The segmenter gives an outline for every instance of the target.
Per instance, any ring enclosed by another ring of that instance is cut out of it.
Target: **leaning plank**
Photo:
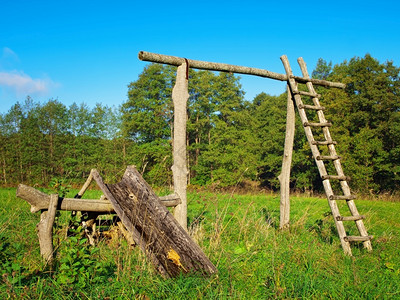
[[[200,273],[204,275],[209,275],[217,272],[216,268],[206,256],[198,245],[193,241],[185,230],[181,227],[173,216],[161,202],[150,186],[146,183],[140,174],[134,167],[130,166],[126,170],[125,174],[120,182],[115,184],[105,184],[100,176],[97,172],[93,172],[93,177],[105,195],[111,202],[116,212],[127,229],[131,234],[134,240],[150,259],[157,270],[166,276],[174,277],[181,273]]]
[[[59,198],[57,210],[61,210],[74,211],[78,211],[97,212],[103,214],[115,213],[114,209],[109,200],[95,199],[88,199],[66,198]],[[31,206],[31,212],[34,213],[48,208],[50,201],[50,197],[49,195],[31,187],[26,185],[20,184],[17,189],[16,196],[28,202]],[[162,197],[161,201],[165,206],[170,207],[175,206],[181,202],[178,196],[173,194],[168,196]]]

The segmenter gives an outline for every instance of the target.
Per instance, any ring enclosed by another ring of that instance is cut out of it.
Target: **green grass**
[[[218,269],[218,274],[209,278],[194,276],[183,276],[173,279],[164,279],[155,273],[138,248],[130,249],[123,239],[101,241],[93,248],[65,237],[65,228],[69,222],[70,214],[66,212],[59,214],[54,241],[56,248],[56,263],[53,269],[41,263],[38,240],[35,230],[40,215],[30,213],[28,203],[15,197],[15,189],[0,189],[0,298],[31,299],[232,299],[304,298],[309,299],[334,298],[400,298],[400,203],[358,200],[357,204],[359,211],[367,217],[365,224],[370,234],[374,235],[373,252],[369,253],[356,245],[352,248],[354,257],[347,257],[343,254],[326,199],[293,196],[291,203],[291,226],[289,231],[279,231],[279,198],[275,195],[236,195],[193,192],[188,195],[189,205],[189,221],[191,234]],[[68,269],[62,258],[71,260],[79,266]],[[89,191],[84,197],[97,198],[101,194],[97,191]],[[62,283],[67,275],[76,279],[71,283]],[[69,275],[76,271],[78,275]]]

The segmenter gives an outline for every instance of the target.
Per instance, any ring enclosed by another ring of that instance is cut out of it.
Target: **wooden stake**
[[[39,239],[40,249],[40,253],[43,259],[47,262],[51,263],[53,259],[53,236],[52,232],[55,216],[57,210],[58,198],[58,194],[52,194],[50,197],[50,201],[49,206],[47,211],[42,211],[40,221],[37,225],[37,231]]]
[[[282,168],[281,173],[278,177],[280,184],[280,228],[284,229],[289,227],[290,213],[290,177],[291,167],[293,148],[295,128],[295,116],[294,105],[292,96],[289,86],[287,88],[287,107],[286,126],[285,143],[282,164]]]
[[[174,215],[179,224],[187,231],[187,198],[186,193],[188,172],[187,168],[186,137],[187,105],[187,101],[189,97],[188,88],[188,83],[187,72],[189,67],[185,62],[179,66],[177,70],[176,82],[172,92],[172,96],[174,107],[174,122],[173,145],[173,164],[172,168],[174,187],[174,192],[179,196],[181,203],[174,208]]]

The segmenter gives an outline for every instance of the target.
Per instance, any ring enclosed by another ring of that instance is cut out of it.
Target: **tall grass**
[[[204,278],[192,275],[180,276],[174,279],[162,279],[153,269],[139,249],[130,247],[123,239],[102,240],[94,247],[98,249],[86,263],[93,276],[88,276],[84,284],[76,282],[67,285],[59,281],[63,271],[59,262],[52,270],[41,263],[35,226],[39,219],[39,214],[30,214],[28,204],[15,197],[15,189],[1,189],[0,194],[0,237],[2,245],[0,298],[35,299],[45,298],[64,299],[233,299],[305,298],[309,299],[332,298],[400,298],[400,238],[400,203],[359,200],[357,204],[360,212],[368,217],[364,222],[370,234],[374,235],[373,252],[369,253],[357,245],[353,247],[354,257],[347,257],[343,254],[326,199],[303,197],[293,197],[291,205],[291,228],[286,231],[279,231],[279,198],[273,195],[251,195],[215,194],[204,192],[193,192],[189,194],[189,232],[218,269],[218,273],[210,278]],[[58,232],[54,242],[56,246],[56,261],[61,262],[62,255],[70,255],[67,250],[73,247],[61,229],[68,225],[69,213],[63,212],[59,217]],[[86,195],[95,198],[99,196],[99,191]]]

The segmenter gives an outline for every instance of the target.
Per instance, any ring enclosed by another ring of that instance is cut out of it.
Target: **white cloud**
[[[54,82],[49,77],[33,78],[19,69],[16,65],[20,64],[20,60],[17,54],[11,49],[7,47],[3,47],[0,53],[0,93],[4,92],[9,95],[15,94],[18,97],[23,97],[28,95],[33,96],[47,96],[52,88],[59,87],[59,84]]]
[[[49,92],[50,88],[57,85],[49,79],[42,79],[38,78],[36,79],[32,78],[28,75],[21,72],[14,71],[10,72],[0,72],[0,87],[3,87],[16,93],[17,96],[32,95],[43,95]]]

